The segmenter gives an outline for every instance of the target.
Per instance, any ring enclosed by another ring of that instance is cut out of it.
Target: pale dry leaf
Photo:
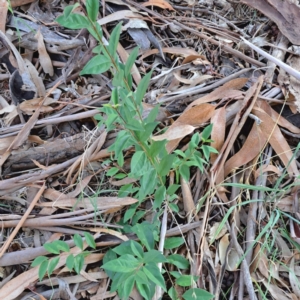
[[[228,230],[227,231],[227,226],[222,226],[221,230],[219,231],[220,222],[215,222],[211,228],[210,227],[209,234],[209,241],[210,243],[215,240],[217,240],[224,236]],[[216,236],[217,231],[218,233]]]
[[[0,32],[1,30],[4,34],[5,32],[6,20],[8,9],[8,1],[6,0],[0,0]]]
[[[122,19],[141,18],[143,17],[140,14],[132,12],[131,10],[121,10],[116,12],[115,12],[105,17],[100,19],[97,21],[99,25],[104,25],[111,22],[115,21],[119,21]]]
[[[184,208],[185,211],[188,215],[188,221],[191,222],[193,217],[193,213],[195,212],[195,205],[192,194],[191,189],[189,183],[184,180],[182,176],[181,175],[180,180],[182,193]]]
[[[159,7],[163,9],[167,9],[175,11],[174,10],[174,9],[170,3],[164,0],[152,0],[145,2],[141,5],[148,7],[146,6],[155,6]]]
[[[220,151],[224,143],[225,138],[226,120],[226,111],[225,107],[222,107],[216,110],[211,118],[211,124],[213,124],[212,132],[211,134],[211,138],[213,141],[210,145],[218,151]],[[213,153],[211,153],[211,162],[214,163],[218,155],[219,154]]]
[[[171,127],[164,133],[160,135],[155,136],[151,136],[154,141],[158,141],[167,140],[169,141],[185,137],[185,136],[190,134],[197,128],[195,127],[190,125],[182,124],[184,125],[178,124],[176,124],[176,126]]]

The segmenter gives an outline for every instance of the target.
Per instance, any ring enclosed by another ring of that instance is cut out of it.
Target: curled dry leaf
[[[219,222],[215,222],[213,226],[210,228],[209,235],[209,241],[210,243],[215,240],[217,240],[224,236],[227,231],[227,227],[225,226],[224,225],[216,236],[216,234],[218,231],[220,224]]]
[[[36,98],[34,99],[22,102],[19,106],[20,110],[24,112],[24,113],[28,115],[32,115],[38,108],[40,106],[40,102],[43,101],[43,98]],[[57,101],[52,98],[48,97],[45,100],[45,101],[41,107],[40,110],[41,113],[46,113],[50,112],[54,110],[52,107],[48,106],[49,105],[56,102]]]

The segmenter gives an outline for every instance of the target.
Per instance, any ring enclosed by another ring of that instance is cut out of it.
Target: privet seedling
[[[162,273],[156,263],[172,263],[177,271],[170,272],[176,284],[184,287],[192,286],[197,277],[190,275],[183,275],[182,271],[190,266],[185,258],[177,254],[173,254],[166,257],[159,251],[154,249],[159,233],[159,218],[163,205],[168,205],[173,211],[178,211],[178,207],[172,202],[176,197],[176,191],[179,187],[179,177],[189,180],[191,166],[198,167],[202,172],[209,159],[210,153],[216,153],[215,149],[209,146],[212,125],[205,128],[201,136],[198,132],[193,135],[186,151],[177,150],[171,154],[166,151],[166,141],[154,141],[152,138],[159,123],[155,120],[159,111],[159,106],[154,107],[147,116],[143,117],[143,98],[148,88],[152,72],[147,73],[142,79],[134,91],[133,86],[133,80],[131,70],[138,56],[138,48],[132,50],[125,64],[120,62],[117,53],[117,46],[119,41],[121,29],[121,23],[116,26],[111,34],[108,45],[104,44],[102,40],[103,35],[101,26],[96,22],[99,10],[99,0],[86,0],[86,15],[77,13],[80,4],[71,5],[66,7],[63,14],[56,19],[59,24],[70,29],[87,29],[92,36],[97,40],[98,44],[92,51],[96,54],[84,67],[79,75],[100,74],[107,71],[111,73],[113,87],[109,104],[104,105],[95,117],[101,125],[105,125],[107,131],[118,130],[118,134],[114,142],[109,149],[113,154],[114,166],[106,174],[116,179],[122,179],[126,177],[134,179],[135,183],[125,185],[120,188],[119,197],[130,195],[138,199],[140,203],[149,198],[153,199],[153,210],[157,211],[156,224],[138,223],[144,213],[136,212],[138,205],[133,206],[127,210],[123,219],[123,225],[131,219],[133,226],[124,226],[130,231],[137,235],[141,243],[133,241],[128,241],[113,249],[108,251],[104,258],[102,266],[112,280],[111,291],[117,291],[121,299],[127,299],[135,285],[145,299],[152,299],[157,285],[167,292],[166,284]],[[46,272],[50,275],[59,261],[56,257],[49,260],[45,257],[38,257],[32,265],[40,265],[40,280]],[[201,289],[191,288],[183,294],[183,299],[210,299],[214,296]],[[84,251],[80,258],[70,256],[67,262],[68,268],[79,272],[83,263]],[[130,148],[135,151],[131,159],[130,173],[123,172],[124,158],[123,151]],[[61,251],[69,251],[65,244],[58,241],[44,247],[51,253],[57,254]],[[182,238],[171,238],[165,242],[168,249],[179,246],[184,242]],[[167,186],[167,178],[170,172],[176,173],[176,182],[172,185]],[[168,291],[169,296],[175,300],[178,296],[173,285]]]

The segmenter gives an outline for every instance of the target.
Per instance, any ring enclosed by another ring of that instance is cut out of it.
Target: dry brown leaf
[[[188,125],[193,127],[194,126],[198,126],[205,123],[205,122],[209,121],[214,112],[215,108],[215,106],[208,104],[202,104],[189,109],[186,109],[174,123],[170,126],[166,132],[170,131],[179,126],[186,126]],[[166,148],[169,153],[173,151],[178,145],[180,141],[183,136],[179,138],[179,135],[177,138],[172,141],[168,142]]]
[[[43,98],[35,98],[35,99],[24,101],[19,105],[20,110],[26,114],[28,115],[32,115],[39,107],[40,106],[40,102],[43,101]],[[48,97],[49,98],[45,98],[45,101],[43,105],[41,106],[40,111],[42,113],[48,113],[53,111],[54,110],[52,107],[48,106],[47,105],[51,104],[57,101],[52,98]]]
[[[265,145],[267,140],[266,136],[262,133],[260,126],[255,123],[254,123],[250,132],[248,136],[241,149],[234,155],[225,163],[224,172],[224,176],[226,177],[233,169],[237,168],[246,164],[252,160],[258,155],[259,155],[261,151]]]
[[[247,83],[248,79],[249,78],[236,78],[226,83],[207,95],[196,100],[189,104],[188,108],[190,108],[196,105],[197,105],[209,102],[215,101],[219,99],[226,98],[234,98],[242,95],[242,92],[238,90],[240,89]]]
[[[222,226],[221,229],[217,235],[216,234],[221,224],[220,222],[215,222],[211,228],[210,227],[209,234],[209,241],[210,243],[214,241],[215,240],[217,240],[224,236],[228,230],[227,231],[227,226]]]
[[[39,61],[45,73],[49,74],[52,77],[54,74],[54,70],[52,64],[52,62],[47,51],[44,43],[44,39],[42,34],[40,30],[38,30],[35,36],[38,42],[37,44],[39,56]]]
[[[142,16],[140,14],[132,12],[131,10],[122,10],[113,13],[103,18],[102,18],[97,21],[99,25],[104,25],[111,22],[116,21],[118,21],[122,19],[138,18],[142,18]]]
[[[198,54],[195,50],[187,48],[173,47],[169,47],[167,48],[162,48],[162,52],[176,55],[181,55],[185,57],[189,56],[190,55],[198,55]],[[159,50],[157,49],[152,49],[144,52],[140,58],[142,60],[146,58],[151,55],[159,53]]]
[[[152,0],[148,1],[142,4],[142,5],[146,7],[149,6],[155,6],[159,7],[163,9],[167,9],[175,11],[174,10],[174,9],[171,4],[166,1],[162,0]]]
[[[197,65],[201,64],[202,65],[211,65],[211,64],[204,55],[189,55],[183,60],[182,65],[192,62],[193,62],[193,64]]]
[[[182,176],[181,176],[180,180],[182,192],[184,208],[185,211],[188,215],[188,221],[191,222],[193,215],[193,214],[195,211],[195,205],[191,191],[191,189],[189,183],[184,180]]]
[[[295,157],[293,160],[293,154],[291,149],[285,138],[282,134],[278,126],[269,115],[264,112],[261,108],[254,107],[252,111],[258,118],[262,121],[260,125],[261,131],[265,136],[265,137],[269,142],[276,153],[280,158],[287,169],[290,175],[294,174],[297,176],[299,175],[299,171],[296,164]]]

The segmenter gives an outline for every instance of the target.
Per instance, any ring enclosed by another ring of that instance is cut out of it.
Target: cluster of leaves
[[[52,254],[57,255],[54,257],[49,259],[48,257],[44,256],[39,256],[32,262],[31,266],[34,267],[39,266],[39,270],[38,275],[40,280],[42,280],[46,273],[50,276],[58,265],[60,258],[59,253],[69,253],[70,249],[69,245],[65,241],[57,240],[49,243],[46,243],[43,245],[46,250]],[[75,271],[78,275],[83,268],[84,262],[84,258],[91,253],[88,251],[84,251],[84,247],[82,237],[78,234],[74,234],[73,240],[75,244],[81,251],[80,253],[74,256],[71,252],[66,258],[66,265],[70,271]],[[86,232],[84,234],[87,245],[94,249],[96,248],[96,244],[93,237],[90,233]]]
[[[157,141],[152,139],[158,124],[156,120],[159,110],[157,105],[145,118],[143,108],[143,99],[149,84],[152,72],[145,75],[134,91],[131,70],[138,55],[138,48],[134,49],[131,53],[125,64],[120,62],[117,55],[117,46],[120,38],[121,24],[117,25],[112,32],[107,46],[102,40],[102,29],[96,21],[99,8],[99,1],[86,0],[86,16],[78,13],[79,4],[71,5],[66,7],[62,16],[57,18],[57,22],[63,26],[72,29],[79,29],[86,28],[94,38],[98,41],[98,45],[93,51],[96,55],[87,63],[80,74],[98,74],[111,70],[113,90],[112,88],[110,103],[101,107],[99,115],[95,116],[99,121],[100,126],[105,124],[107,131],[118,129],[117,138],[109,150],[113,153],[116,167],[112,167],[106,174],[119,180],[127,177],[135,179],[135,183],[122,186],[119,192],[119,196],[126,196],[130,194],[138,199],[140,204],[144,199],[154,196],[153,210],[157,210],[156,224],[142,223],[138,225],[137,221],[144,215],[136,213],[137,204],[126,211],[123,221],[124,224],[135,216],[134,226],[127,226],[127,232],[134,232],[140,240],[141,244],[134,241],[128,241],[109,251],[105,254],[103,267],[112,280],[111,291],[118,291],[119,296],[123,299],[127,299],[135,284],[144,299],[151,299],[154,294],[156,285],[167,291],[163,275],[157,265],[159,263],[171,263],[177,267],[179,271],[173,271],[171,275],[175,278],[176,284],[183,286],[191,286],[197,278],[191,275],[183,275],[180,270],[189,268],[188,260],[179,255],[175,254],[165,257],[161,252],[154,249],[155,243],[158,239],[159,218],[164,200],[174,211],[178,211],[178,207],[172,202],[176,197],[180,175],[188,182],[190,175],[190,167],[194,166],[203,171],[211,153],[216,150],[209,146],[212,126],[208,126],[201,134],[195,133],[185,151],[177,150],[170,155],[166,149],[167,140]],[[70,270],[74,269],[78,273],[82,269],[84,257],[87,253],[83,251],[81,237],[74,236],[74,242],[82,251],[78,256],[69,255],[67,259],[67,266]],[[39,257],[33,262],[33,266],[40,265],[39,277],[42,278],[47,271],[49,276],[58,264],[60,258],[56,257],[49,260],[45,257]],[[203,290],[194,288],[189,290],[183,295],[183,299],[211,299],[212,295]],[[61,251],[68,252],[69,248],[67,244],[59,241],[44,245],[46,249],[53,254],[57,254]],[[131,159],[130,171],[128,174],[123,171],[124,159],[123,151],[130,148],[134,148],[134,154]],[[165,248],[171,249],[180,245],[184,242],[182,238],[172,238],[166,241]],[[176,173],[176,183],[167,187],[166,180],[170,172]],[[177,299],[175,288],[171,287],[167,292],[172,299]],[[93,247],[90,235],[86,235],[87,244]],[[147,249],[145,253],[143,247]]]

